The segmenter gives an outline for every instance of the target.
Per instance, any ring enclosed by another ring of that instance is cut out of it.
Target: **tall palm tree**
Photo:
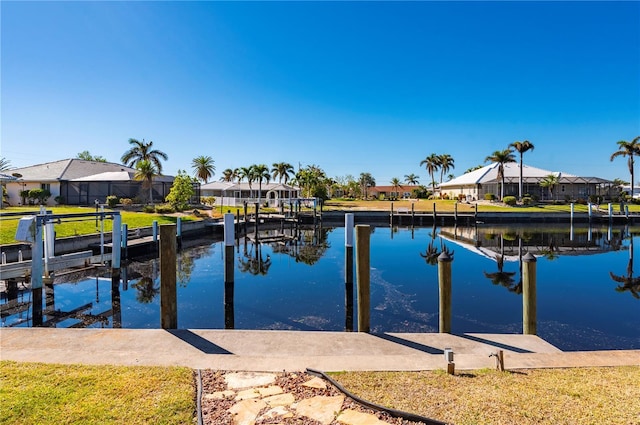
[[[152,163],[156,170],[158,175],[161,175],[162,171],[162,165],[159,159],[166,160],[168,159],[168,155],[161,151],[153,148],[153,141],[146,143],[143,138],[142,142],[132,138],[129,138],[129,144],[133,146],[121,156],[122,163],[128,166],[135,167],[138,162],[143,161],[148,161]]]
[[[519,185],[519,198],[521,201],[523,194],[523,157],[524,153],[530,150],[533,151],[535,146],[527,140],[522,141],[516,141],[510,144],[509,146],[514,148],[518,152],[520,156]]]
[[[251,198],[253,196],[252,191],[252,184],[254,180],[253,173],[253,166],[249,166],[251,167],[241,167],[237,169],[237,175],[239,184],[240,182],[241,184],[242,180],[246,179],[249,185],[250,192],[250,196]]]
[[[440,161],[439,156],[433,153],[427,157],[420,162],[420,166],[424,165],[428,173],[431,177],[432,181],[432,190],[435,194],[435,180],[434,175],[438,170],[440,166]]]
[[[498,173],[497,177],[501,180],[501,188],[500,199],[502,200],[504,196],[504,164],[509,163],[515,162],[515,158],[512,149],[508,148],[501,151],[495,151],[492,155],[485,157],[485,162],[490,162],[498,164]]]
[[[401,183],[399,179],[394,177],[395,178],[392,178],[390,182],[396,195],[396,199],[399,198],[399,189],[403,187],[402,186]]]
[[[219,180],[226,182],[233,182],[233,181],[237,175],[235,170],[231,169],[232,168],[227,168],[222,172],[222,176]]]
[[[634,156],[640,155],[640,136],[638,136],[629,142],[627,141],[621,140],[617,142],[619,150],[613,153],[610,158],[610,161],[619,156],[628,156],[628,167],[630,174],[631,179],[630,182],[630,192],[633,196],[634,190]]]
[[[363,196],[366,201],[367,198],[367,191],[368,187],[376,186],[375,185],[375,180],[371,174],[366,172],[364,172],[360,174],[359,182],[362,189]]]
[[[135,180],[143,181],[143,188],[149,188],[149,200],[152,205],[153,203],[153,188],[152,186],[154,177],[159,174],[155,166],[151,161],[147,160],[141,160],[136,163],[136,171],[134,175]]]
[[[405,180],[404,180],[407,184],[411,185],[415,185],[419,184],[419,176],[416,175],[412,173],[408,175],[406,175],[404,176]]]
[[[274,179],[278,178],[279,183],[282,183],[282,179],[286,185],[290,178],[294,173],[294,168],[291,164],[284,162],[280,162],[278,163],[272,163],[273,167],[271,170],[273,178]]]
[[[6,159],[5,157],[1,157],[0,160],[0,171],[5,171],[10,169],[11,168],[11,164],[10,160]]]
[[[201,156],[203,155],[195,157],[192,161],[192,168],[194,171],[194,176],[206,184],[211,177],[215,174],[215,167],[214,162],[215,162],[211,156]]]
[[[449,154],[443,154],[438,156],[440,169],[440,184],[442,184],[443,180],[444,173],[448,173],[451,169],[455,168],[454,162],[455,162],[454,158]]]
[[[268,183],[270,182],[271,176],[269,169],[266,164],[260,164],[252,166],[253,170],[254,179],[258,181],[259,185],[258,200],[259,204],[261,202],[262,182],[265,181]]]
[[[539,182],[540,186],[544,188],[548,188],[550,198],[554,198],[553,193],[553,188],[558,184],[559,180],[557,176],[553,174],[550,174],[546,176]]]

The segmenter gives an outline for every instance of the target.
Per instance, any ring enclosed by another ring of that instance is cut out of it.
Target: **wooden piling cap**
[[[526,262],[536,262],[537,260],[534,255],[529,252],[523,256],[523,261]]]
[[[437,260],[440,262],[450,262],[454,259],[445,251],[444,251],[438,256]]]

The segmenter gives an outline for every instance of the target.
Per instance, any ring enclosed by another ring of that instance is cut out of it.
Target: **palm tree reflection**
[[[514,272],[508,272],[504,271],[504,239],[502,235],[500,235],[500,241],[501,253],[496,258],[497,268],[498,268],[497,272],[489,273],[485,271],[483,272],[486,278],[490,279],[493,285],[500,285],[506,288],[511,292],[517,293],[521,293],[522,289],[521,283],[514,285],[515,281],[514,277],[516,273]]]
[[[435,224],[430,235],[431,239],[424,253],[420,252],[419,254],[425,261],[429,265],[437,265],[438,261],[438,256],[444,252],[453,259],[454,251],[449,249],[444,243],[444,239],[440,238],[440,249],[435,245],[435,241],[437,234]]]
[[[156,285],[153,279],[149,277],[143,277],[138,281],[130,286],[137,290],[136,298],[138,302],[143,303],[151,303],[154,299],[160,292],[160,287]]]
[[[633,234],[628,237],[630,241],[629,246],[629,259],[626,271],[626,275],[616,275],[612,272],[609,272],[611,279],[620,284],[614,289],[618,292],[624,292],[629,291],[634,298],[640,299],[640,277],[633,278]]]
[[[244,253],[243,257],[239,257],[239,270],[244,273],[248,272],[253,275],[266,275],[272,263],[271,257],[267,254],[265,259],[262,254],[262,249],[260,243],[251,244],[251,248],[248,252],[245,245]]]

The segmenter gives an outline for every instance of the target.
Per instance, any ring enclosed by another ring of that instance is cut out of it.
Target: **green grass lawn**
[[[76,219],[67,219],[60,224],[55,224],[54,229],[58,238],[96,233],[100,233],[101,225],[100,220],[96,227],[96,220],[93,218]],[[151,226],[154,221],[158,221],[158,225],[175,223],[178,217],[171,215],[153,214],[138,212],[121,211],[122,223],[127,224],[129,229],[132,229]],[[0,223],[0,244],[15,243],[15,234],[20,216],[14,219],[3,219]],[[55,214],[90,213],[95,213],[95,208],[83,207],[48,207],[47,210],[51,210]],[[11,207],[3,210],[3,212],[33,212],[39,209],[36,207]],[[104,220],[104,231],[109,233],[112,229],[112,220]],[[180,218],[185,221],[197,219],[193,216],[185,216]]]
[[[8,362],[3,360],[0,364],[0,404],[2,412],[0,422],[4,424],[126,424],[189,424],[194,422],[196,408],[193,371],[187,368],[169,367],[133,367],[66,365]]]

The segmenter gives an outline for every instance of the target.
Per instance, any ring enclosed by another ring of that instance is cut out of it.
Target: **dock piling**
[[[451,267],[453,259],[445,250],[438,257],[438,273],[439,295],[439,333],[451,333],[451,319],[452,315],[451,310],[451,291],[452,287],[451,280]]]
[[[523,333],[526,334],[537,335],[537,324],[536,293],[536,267],[537,259],[530,253],[523,255],[523,290],[522,294],[523,298]]]
[[[177,262],[176,249],[176,224],[167,224],[160,226],[160,241],[161,245],[160,254],[160,272],[161,282],[160,291],[161,327],[164,329],[177,329],[177,310],[176,267]]]
[[[355,225],[356,245],[356,269],[357,291],[358,315],[358,332],[370,332],[370,225]]]

